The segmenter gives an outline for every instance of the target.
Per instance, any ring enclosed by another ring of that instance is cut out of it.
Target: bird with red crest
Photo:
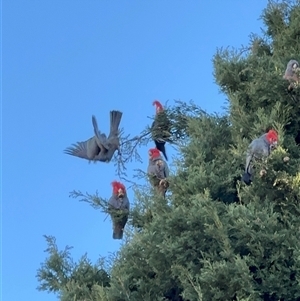
[[[161,103],[157,100],[156,99],[153,103],[153,104],[156,108],[156,113],[154,121],[152,124],[151,129],[152,139],[154,140],[156,148],[163,153],[164,156],[167,161],[168,159],[166,153],[165,144],[167,140],[168,142],[171,135],[171,123]]]
[[[253,168],[253,164],[255,160],[260,159],[264,157],[268,157],[273,149],[277,147],[278,141],[278,134],[275,130],[271,129],[269,131],[258,138],[254,139],[250,144],[248,148],[246,159],[245,173],[243,174],[242,181],[249,185],[252,181]]]
[[[127,196],[126,189],[124,185],[120,182],[114,181],[112,183],[113,191],[112,195],[108,202],[109,212],[111,216],[113,224],[113,239],[122,239],[125,226],[127,222],[129,213],[130,205],[129,200]]]
[[[169,169],[167,163],[163,159],[161,156],[160,151],[156,148],[151,148],[153,149],[149,149],[149,163],[147,171],[147,173],[150,179],[150,182],[157,192],[164,197],[167,190],[169,186],[168,180],[167,179],[169,175]]]

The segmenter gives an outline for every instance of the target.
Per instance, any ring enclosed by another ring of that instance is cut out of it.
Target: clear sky
[[[121,124],[127,134],[137,135],[151,121],[146,117],[154,114],[153,100],[157,99],[164,103],[168,100],[171,105],[174,100],[193,101],[209,112],[221,112],[226,99],[214,82],[212,58],[218,47],[248,45],[250,32],[261,34],[262,21],[258,19],[267,2],[259,0],[201,1],[156,0],[148,1],[133,0],[121,1],[95,0],[82,1],[60,0],[43,1],[7,0],[2,2],[2,187],[2,301],[28,300],[33,301],[46,301],[57,300],[56,295],[37,291],[36,272],[46,257],[44,234],[55,236],[60,250],[67,245],[73,246],[72,255],[76,260],[86,252],[93,263],[100,256],[106,256],[120,248],[120,241],[112,240],[111,221],[104,214],[83,203],[69,197],[69,192],[75,189],[91,193],[97,190],[102,197],[109,198],[111,194],[111,182],[116,179],[114,165],[104,163],[90,164],[85,160],[64,154],[63,150],[74,142],[86,140],[93,135],[91,116],[96,115],[100,129],[107,132],[109,124],[109,110],[120,109],[123,113]],[[127,169],[147,167],[147,147],[140,150],[145,163],[131,163]],[[132,191],[128,190],[129,198],[133,199]],[[168,154],[172,157],[172,150],[168,147]]]

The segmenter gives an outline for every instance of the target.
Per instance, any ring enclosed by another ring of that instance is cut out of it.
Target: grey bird
[[[290,83],[288,89],[291,90],[299,83],[299,72],[300,70],[298,61],[297,61],[293,59],[288,62],[287,67],[284,74],[283,78],[289,81]]]
[[[160,154],[160,151],[156,148],[154,148],[149,150],[149,163],[147,171],[148,176],[150,177],[150,181],[152,185],[156,190],[158,193],[164,197],[167,190],[169,186],[168,180],[167,179],[169,175],[169,169],[167,163],[162,158]]]
[[[113,110],[114,111],[110,111],[110,131],[108,137],[103,133],[99,130],[96,118],[95,116],[92,116],[92,122],[94,129],[94,136],[87,140],[82,142],[78,142],[69,147],[64,150],[64,153],[75,156],[92,161],[110,162],[116,150],[120,152],[119,145],[119,127],[121,120],[122,116],[122,112]]]
[[[253,168],[253,162],[255,159],[259,159],[264,157],[268,157],[273,149],[277,147],[278,140],[278,136],[277,132],[273,130],[269,130],[269,132],[264,134],[258,138],[254,139],[250,144],[247,152],[246,159],[245,172],[242,177],[242,181],[246,183],[248,185],[250,184],[252,180]]]
[[[156,108],[156,115],[151,127],[151,129],[152,137],[155,143],[156,148],[163,153],[164,157],[168,162],[168,158],[166,152],[165,145],[166,141],[170,142],[169,137],[170,139],[171,133],[170,134],[171,127],[171,123],[161,103],[157,100],[156,100],[152,103],[154,104]]]
[[[130,205],[127,195],[125,186],[122,183],[115,181],[113,182],[112,183],[113,189],[113,193],[111,197],[108,202],[109,212],[111,216],[113,224],[113,239],[122,239],[125,226],[127,222],[129,213]]]

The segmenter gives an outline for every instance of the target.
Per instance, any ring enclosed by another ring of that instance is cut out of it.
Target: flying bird
[[[289,81],[290,83],[288,90],[292,90],[299,82],[299,72],[300,70],[298,61],[297,61],[293,59],[288,62],[287,67],[284,74],[283,78]]]
[[[259,159],[263,157],[268,157],[273,149],[277,147],[278,141],[278,135],[276,131],[274,130],[269,130],[269,131],[258,138],[254,139],[249,145],[246,157],[245,173],[243,174],[242,181],[243,181],[248,185],[250,184],[252,180],[253,166],[253,162],[255,159]]]
[[[156,113],[154,121],[152,124],[151,128],[152,138],[154,141],[157,149],[162,152],[166,160],[168,160],[166,153],[165,144],[171,136],[170,129],[171,131],[171,123],[161,103],[157,100],[156,99],[153,103],[153,104],[156,108]]]
[[[168,180],[167,179],[169,175],[169,169],[167,164],[163,159],[161,156],[160,152],[157,148],[153,148],[149,150],[149,162],[147,172],[148,176],[149,174],[151,184],[156,190],[156,191],[164,197],[167,190],[169,186]]]
[[[114,111],[110,111],[110,131],[108,137],[103,133],[99,130],[96,118],[95,116],[92,116],[92,122],[94,129],[94,136],[87,140],[82,142],[78,142],[69,147],[64,150],[64,153],[91,161],[110,162],[116,150],[120,153],[119,144],[119,127],[121,120],[122,116],[122,112],[113,110]]]
[[[111,183],[113,188],[113,193],[111,197],[108,202],[109,212],[111,216],[113,224],[113,239],[122,239],[125,226],[127,222],[129,213],[130,205],[127,195],[125,186],[122,183],[115,181]]]

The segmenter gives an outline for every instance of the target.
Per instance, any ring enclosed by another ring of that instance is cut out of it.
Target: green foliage
[[[266,26],[266,37],[260,38],[253,35],[250,42],[251,47],[248,48],[248,55],[242,55],[244,49],[231,51],[220,49],[214,57],[214,72],[216,81],[220,86],[222,91],[228,95],[229,101],[229,118],[234,128],[238,131],[242,131],[244,136],[249,138],[248,134],[252,134],[253,126],[260,126],[263,131],[272,126],[274,126],[274,122],[282,124],[287,134],[291,134],[294,138],[298,135],[300,126],[300,108],[298,104],[300,100],[300,89],[297,89],[292,92],[287,91],[288,82],[282,78],[288,61],[292,59],[300,60],[300,43],[299,39],[300,9],[299,1],[285,1],[278,3],[270,1],[263,13],[262,18]],[[271,52],[262,49],[269,48]],[[258,135],[257,130],[253,134]]]
[[[227,117],[215,115],[204,115],[190,121],[189,132],[191,140],[188,146],[182,149],[183,158],[181,165],[177,172],[176,179],[173,179],[174,187],[172,191],[179,195],[173,199],[189,203],[189,197],[202,192],[208,187],[213,199],[218,199],[228,203],[236,201],[236,192],[235,185],[236,179],[239,175],[239,167],[240,163],[231,156],[228,150],[232,143],[231,130],[231,126]],[[180,166],[178,161],[178,167]]]
[[[82,256],[77,264],[72,260],[70,252],[71,247],[66,247],[63,251],[59,251],[54,237],[50,236],[45,236],[48,246],[46,250],[49,256],[37,271],[37,277],[40,284],[37,289],[40,290],[58,293],[62,301],[81,300],[107,300],[105,299],[95,299],[95,296],[99,295],[103,296],[106,294],[105,287],[109,286],[110,282],[110,277],[104,268],[103,260],[100,259],[95,265],[92,265],[86,255]]]
[[[289,83],[282,78],[288,61],[292,58],[299,61],[300,1],[269,2],[261,17],[266,27],[263,36],[250,35],[250,47],[232,51],[219,49],[214,57],[214,71],[216,81],[229,100],[226,115],[208,114],[193,103],[176,102],[174,106],[166,107],[166,113],[172,122],[171,138],[179,147],[179,154],[174,163],[175,171],[169,178],[170,188],[165,200],[150,189],[136,187],[135,194],[136,200],[129,217],[132,231],[128,231],[129,240],[122,246],[107,275],[105,269],[92,265],[84,259],[75,265],[70,258],[69,249],[59,252],[53,242],[48,238],[50,256],[38,271],[39,289],[60,293],[61,300],[104,300],[117,301],[164,300],[185,301],[200,300],[207,301],[240,300],[293,301],[300,300],[300,242],[299,238],[300,222],[300,150],[295,139],[300,132],[300,88],[288,91]],[[252,184],[247,186],[239,180],[244,169],[246,151],[250,142],[271,128],[279,132],[279,146],[267,159],[256,162]],[[105,203],[97,196],[88,195],[86,199],[93,207],[105,210]]]

